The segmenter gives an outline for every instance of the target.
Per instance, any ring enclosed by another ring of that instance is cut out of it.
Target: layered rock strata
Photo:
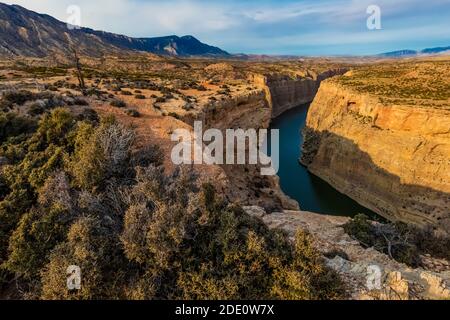
[[[281,74],[253,75],[252,80],[256,83],[265,88],[267,97],[272,109],[272,118],[276,118],[283,113],[293,108],[303,104],[310,103],[314,98],[322,81],[333,76],[344,74],[347,70],[338,68],[336,69],[328,70],[318,74],[311,72],[307,72],[306,74],[296,75]]]
[[[412,223],[422,226],[432,226],[440,231],[448,234],[450,230],[450,110],[443,108],[428,108],[417,106],[386,104],[376,96],[355,91],[335,81],[324,81],[309,111],[304,136],[303,155],[301,161],[309,170],[358,202],[390,220]]]

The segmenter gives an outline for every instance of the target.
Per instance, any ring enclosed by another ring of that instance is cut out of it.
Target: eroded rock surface
[[[450,110],[441,102],[432,108],[421,105],[406,105],[407,101],[382,100],[379,95],[357,90],[344,83],[332,80],[323,82],[310,108],[304,133],[305,138],[302,161],[312,173],[320,177],[342,192],[381,215],[393,221],[402,221],[423,226],[430,225],[447,234],[450,232]]]
[[[298,229],[309,232],[313,237],[315,246],[324,256],[328,265],[339,273],[347,285],[353,299],[373,299],[394,300],[425,299],[450,299],[450,271],[436,273],[420,269],[414,269],[390,259],[387,255],[381,253],[371,248],[366,249],[344,232],[343,225],[350,220],[345,217],[330,216],[301,211],[286,211],[282,213],[267,214],[261,207],[245,207],[246,212],[261,219],[271,228],[279,228],[286,231],[293,240]],[[380,277],[379,283],[376,277],[378,270]]]
[[[252,80],[266,89],[266,94],[272,109],[272,118],[276,118],[283,113],[295,107],[313,101],[316,94],[322,81],[333,76],[343,74],[348,70],[341,68],[336,68],[325,71],[318,74],[312,71],[305,71],[295,75],[286,73],[264,74],[253,75]]]

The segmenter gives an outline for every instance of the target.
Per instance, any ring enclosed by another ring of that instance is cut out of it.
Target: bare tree
[[[74,46],[71,45],[70,47],[74,57],[76,69],[77,71],[77,79],[78,77],[79,86],[82,92],[86,91],[85,90],[85,84],[83,75],[82,70],[82,68],[78,54],[78,53]]]
[[[411,246],[411,233],[409,230],[404,233],[400,232],[396,229],[394,225],[377,225],[375,229],[376,235],[380,235],[384,238],[385,242],[385,247],[390,258],[394,260],[393,254],[393,250],[406,247]]]
[[[72,40],[68,34],[66,34],[68,45],[69,51],[71,52],[73,56],[71,57],[74,61],[78,81],[80,90],[84,93],[86,88],[84,79],[82,71],[82,67],[78,53],[77,49]]]

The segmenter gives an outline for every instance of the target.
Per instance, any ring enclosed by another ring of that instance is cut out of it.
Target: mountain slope
[[[42,57],[57,54],[67,55],[71,51],[70,47],[75,47],[82,55],[97,56],[125,51],[143,51],[158,54],[178,56],[228,56],[228,53],[216,47],[210,46],[201,42],[192,36],[178,37],[174,36],[155,38],[134,38],[116,34],[84,28],[71,30],[67,28],[67,24],[47,15],[37,13],[16,5],[8,5],[0,3],[0,55]]]
[[[383,53],[378,56],[389,57],[401,57],[410,56],[414,56],[418,54],[418,52],[414,50],[397,50],[399,51],[395,51]]]
[[[450,51],[450,46],[446,47],[428,48],[421,51],[422,54],[433,54],[442,53],[448,51]]]
[[[386,57],[403,57],[410,56],[425,55],[440,54],[445,53],[450,50],[450,46],[448,47],[443,47],[427,48],[423,50],[419,51],[413,50],[401,50],[390,52],[380,54],[379,56]]]

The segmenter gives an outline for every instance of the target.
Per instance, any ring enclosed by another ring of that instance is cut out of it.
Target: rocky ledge
[[[450,271],[445,267],[446,271],[434,272],[420,268],[414,269],[390,259],[387,255],[381,253],[371,248],[366,249],[344,232],[343,225],[350,220],[346,217],[330,216],[300,211],[286,211],[282,213],[274,213],[268,214],[261,207],[253,206],[245,208],[246,212],[261,219],[270,228],[278,228],[284,230],[293,239],[298,229],[308,232],[313,236],[315,246],[323,255],[327,265],[338,272],[348,286],[352,299],[367,300],[374,300],[378,299],[393,300],[450,299]],[[370,290],[368,284],[369,276],[374,267],[381,271],[381,286]],[[449,262],[441,262],[445,265]]]

